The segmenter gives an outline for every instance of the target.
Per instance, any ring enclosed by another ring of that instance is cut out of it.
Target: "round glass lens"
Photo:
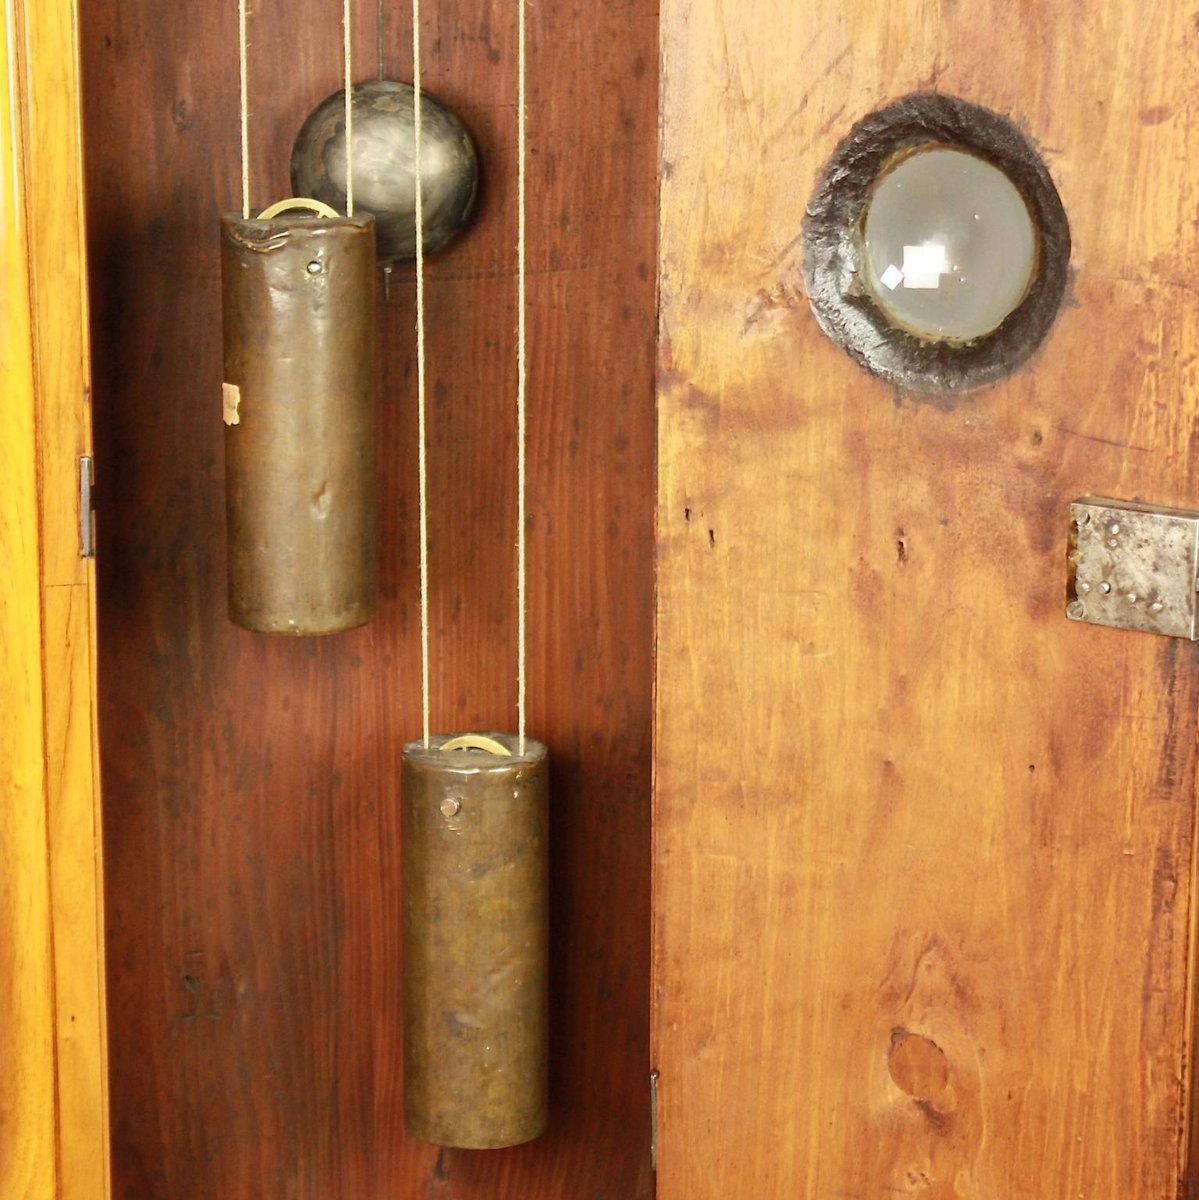
[[[892,323],[926,339],[941,341],[968,341],[993,331],[1024,300],[1037,265],[1037,235],[1029,210],[1018,190],[1002,171],[972,154],[946,147],[935,147],[909,155],[881,177],[871,198],[864,223],[866,275],[874,299]]]

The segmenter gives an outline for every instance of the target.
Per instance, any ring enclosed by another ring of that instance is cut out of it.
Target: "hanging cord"
[[[248,66],[247,30],[247,0],[239,0],[238,10],[239,38],[240,133],[241,143],[242,205],[243,219],[250,219],[250,170],[249,147]]]
[[[518,647],[517,696],[519,753],[524,755],[526,736],[527,644],[526,486],[527,482],[526,455],[527,344],[526,329],[526,59],[525,0],[517,0],[518,19],[517,124],[517,388],[516,406],[517,434],[517,638]]]
[[[384,0],[377,0],[376,17],[376,41],[377,79],[381,82],[385,77],[385,44],[386,28]],[[390,303],[391,297],[391,280],[393,265],[389,262],[382,267],[383,290],[385,303]]]
[[[517,195],[517,634],[518,650],[517,693],[519,754],[524,754],[526,744],[527,642],[526,585],[527,580],[526,525],[527,466],[526,459],[527,340],[526,329],[526,49],[524,0],[518,0]],[[413,32],[415,262],[416,266],[416,337],[420,570],[420,609],[423,743],[429,748],[430,733],[428,530],[423,214],[423,191],[421,175],[422,125],[420,46],[420,0],[412,0]]]
[[[385,23],[384,0],[378,0],[376,15],[376,43],[377,65],[377,78],[382,81],[385,76]]]
[[[421,11],[420,0],[412,0],[413,43],[414,171],[417,391],[420,571],[420,623],[423,739],[426,750],[430,744],[429,598],[426,397],[425,377],[426,373],[424,290],[423,195],[421,164],[422,132],[421,50],[420,45]]]
[[[345,94],[346,181],[346,215],[351,218],[354,214],[353,182],[352,73],[352,45],[351,0],[343,0],[343,35]]]

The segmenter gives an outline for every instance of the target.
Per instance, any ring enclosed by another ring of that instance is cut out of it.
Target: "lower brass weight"
[[[493,734],[410,742],[403,751],[404,1023],[405,1103],[408,1131],[417,1138],[443,1146],[486,1150],[519,1144],[540,1136],[546,1127],[548,906],[547,897],[548,776],[546,747],[526,738],[523,754],[515,737]]]
[[[376,496],[374,450],[375,255],[373,217],[264,217],[222,217],[222,266],[229,613],[234,623],[254,631],[300,635],[332,633],[362,625],[373,616],[376,604]]]

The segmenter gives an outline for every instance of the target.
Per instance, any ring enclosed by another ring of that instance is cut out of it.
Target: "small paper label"
[[[223,420],[226,425],[236,425],[240,423],[239,407],[240,403],[240,389],[238,385],[225,382],[222,386],[223,410]]]

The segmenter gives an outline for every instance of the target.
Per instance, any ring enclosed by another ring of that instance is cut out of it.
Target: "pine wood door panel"
[[[1195,750],[1199,657],[1194,644],[1070,623],[1063,617],[1069,501],[1085,493],[1195,506],[1196,204],[1195,17],[1185,6],[1094,1],[1075,4],[842,3],[727,5],[718,0],[665,0],[663,14],[658,665],[655,842],[655,1056],[660,1075],[659,1188],[662,1199],[882,1197],[1147,1200],[1173,1195],[1184,1172],[1189,1121]],[[901,395],[859,369],[817,329],[801,281],[803,205],[836,142],[868,111],[921,88],[944,91],[1012,116],[1040,146],[1068,211],[1074,243],[1071,295],[1040,354],[1006,382],[940,404]]]

